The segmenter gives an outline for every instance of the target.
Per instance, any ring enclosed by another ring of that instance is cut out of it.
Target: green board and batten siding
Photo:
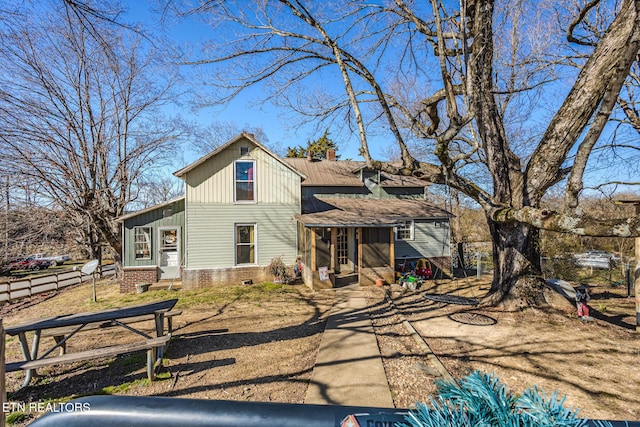
[[[232,207],[242,204],[254,204],[293,205],[300,206],[300,176],[286,166],[282,162],[246,140],[231,145],[216,155],[210,158],[186,174],[186,198],[190,204],[194,203],[211,204],[223,204]],[[255,170],[256,192],[257,203],[234,203],[234,160],[256,160]],[[251,147],[250,154],[242,156],[239,155],[239,147],[245,145]]]
[[[301,177],[280,161],[247,140],[239,140],[185,174],[187,204],[186,227],[188,235],[187,244],[186,269],[228,268],[235,264],[235,224],[256,224],[256,237],[257,265],[267,265],[273,257],[282,256],[285,263],[293,263],[296,255],[296,226],[293,215],[300,213],[300,197]],[[234,164],[235,160],[255,160],[256,203],[234,203]],[[239,146],[250,146],[249,154],[240,156]]]
[[[181,227],[181,234],[183,234],[185,204],[183,198],[172,203],[160,206],[158,208],[143,212],[133,217],[124,220],[123,232],[124,242],[129,243],[123,246],[124,267],[147,266],[153,266],[157,265],[158,237],[158,228],[176,226]],[[151,245],[151,257],[148,259],[135,259],[134,248],[134,227],[151,227],[152,244]],[[181,251],[184,250],[184,237],[181,240]],[[171,213],[168,215],[169,209]]]
[[[450,256],[450,236],[449,223],[448,218],[440,220],[414,220],[414,240],[407,240],[397,239],[395,242],[395,258],[400,259],[404,257],[411,258],[429,258]]]

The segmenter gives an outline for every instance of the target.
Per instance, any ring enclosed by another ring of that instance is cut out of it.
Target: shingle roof
[[[310,161],[305,158],[284,158],[283,160],[308,178],[302,182],[302,186],[341,186],[360,187],[364,185],[358,176],[357,171],[366,166],[365,162],[358,161],[324,160],[316,160]],[[383,187],[425,187],[429,183],[414,177],[397,176],[381,172],[381,180],[380,185]]]
[[[415,219],[427,219],[448,218],[452,216],[449,212],[432,205],[423,199],[392,199],[352,198],[313,198],[303,200],[302,207],[302,214],[295,217],[306,226],[351,226],[355,227],[390,226],[398,225],[405,221]]]

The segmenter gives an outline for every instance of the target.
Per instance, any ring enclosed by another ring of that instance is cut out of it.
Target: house
[[[123,273],[119,280],[121,292],[130,292],[135,291],[135,285],[139,283],[154,283],[160,280],[172,280],[180,278],[185,250],[183,235],[184,226],[185,198],[181,197],[140,211],[122,216],[118,220],[122,225],[122,235],[123,247],[121,256],[123,268]]]
[[[450,268],[449,213],[430,204],[425,198],[425,182],[413,177],[400,177],[369,169],[361,162],[336,160],[335,153],[330,151],[326,160],[280,158],[247,133],[242,133],[199,160],[174,173],[185,182],[185,197],[120,217],[123,233],[123,274],[120,280],[121,292],[132,292],[137,283],[151,283],[165,279],[180,280],[185,289],[248,281],[256,282],[270,280],[266,267],[274,257],[281,257],[286,264],[293,265],[297,259],[302,262],[304,283],[315,288],[335,287],[347,283],[372,284],[379,280],[390,282],[395,280],[394,269],[399,262],[424,258],[445,272]]]

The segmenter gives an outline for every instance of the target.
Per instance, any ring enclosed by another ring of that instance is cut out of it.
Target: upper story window
[[[152,230],[151,227],[134,227],[134,245],[135,259],[151,259],[151,234]]]
[[[396,240],[414,240],[414,220],[409,221],[405,221],[401,226],[396,227]]]
[[[250,147],[248,146],[240,146],[239,149],[239,155],[242,156],[248,155],[250,151]]]
[[[249,160],[240,160],[235,162],[235,202],[255,202],[255,161]]]

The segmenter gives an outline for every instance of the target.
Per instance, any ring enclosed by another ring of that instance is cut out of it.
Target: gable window
[[[240,146],[239,149],[239,155],[242,156],[248,155],[250,151],[250,147],[246,146]]]
[[[135,259],[151,259],[151,234],[152,230],[151,227],[134,227],[134,247]]]
[[[396,240],[414,240],[414,220],[409,221],[405,221],[401,226],[396,227]]]
[[[255,232],[255,224],[236,224],[235,238],[236,244],[236,265],[249,264],[255,264],[256,259],[255,256],[256,249]]]
[[[251,202],[255,201],[255,161],[243,161],[235,161],[235,201],[240,202]]]

